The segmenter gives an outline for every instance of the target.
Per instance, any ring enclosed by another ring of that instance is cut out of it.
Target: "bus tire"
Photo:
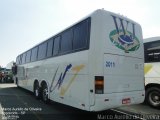
[[[46,103],[50,102],[49,101],[48,93],[48,89],[47,84],[43,84],[42,87],[42,100]]]
[[[34,84],[34,97],[35,95],[36,99],[39,99],[40,97],[40,89],[39,84],[40,83],[36,82]]]
[[[152,88],[148,88],[146,91],[146,102],[152,107],[156,108],[160,108],[160,88],[154,87],[150,87]]]

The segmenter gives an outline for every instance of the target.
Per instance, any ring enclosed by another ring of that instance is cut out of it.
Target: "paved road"
[[[160,109],[156,109],[151,107],[148,105],[143,103],[143,104],[134,105],[126,106],[118,108],[116,108],[116,110],[121,111],[122,113],[122,111],[126,113],[128,112],[130,114],[134,114],[139,116],[145,120],[160,120]]]
[[[0,115],[1,115],[0,119],[5,120],[62,120],[75,120],[80,119],[82,120],[87,118],[90,120],[97,120],[118,119],[130,119],[135,118],[133,119],[138,119],[137,117],[129,116],[125,114],[120,113],[113,110],[108,110],[101,112],[91,113],[83,111],[67,106],[58,103],[52,102],[50,104],[46,104],[44,103],[40,100],[36,100],[32,94],[22,89],[17,88],[14,84],[0,84]]]

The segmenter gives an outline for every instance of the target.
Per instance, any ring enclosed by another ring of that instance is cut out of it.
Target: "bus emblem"
[[[112,16],[115,26],[115,29],[114,30],[110,32],[109,36],[112,43],[118,48],[125,51],[126,53],[130,53],[129,52],[138,50],[140,46],[140,43],[138,39],[135,34],[135,25],[134,23],[130,23],[129,21],[124,20],[120,18],[115,17],[117,16]],[[132,30],[127,30],[128,28],[128,27]]]

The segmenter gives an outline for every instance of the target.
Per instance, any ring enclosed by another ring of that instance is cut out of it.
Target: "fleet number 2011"
[[[115,62],[110,61],[106,61],[106,67],[109,68],[114,68],[115,66]]]

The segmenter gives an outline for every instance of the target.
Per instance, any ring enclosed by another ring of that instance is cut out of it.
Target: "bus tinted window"
[[[147,63],[152,62],[160,62],[160,41],[154,41],[156,42],[152,42],[146,43],[144,45],[145,59],[146,64]]]
[[[59,47],[60,37],[56,37],[54,40],[54,48],[53,53],[54,57],[56,55],[58,55],[59,51]]]
[[[61,53],[66,53],[72,50],[72,43],[73,37],[73,33],[72,29],[70,29],[62,33],[61,44]]]
[[[48,41],[47,53],[47,57],[51,57],[52,56],[53,46],[53,38]]]
[[[39,45],[38,54],[38,60],[44,59],[46,57],[47,43],[48,42],[45,42]]]
[[[23,53],[22,56],[22,64],[26,63],[25,62],[26,57],[26,53]]]
[[[73,53],[77,51],[87,50],[85,49],[89,48],[89,42],[90,28],[90,24],[91,20],[92,19],[88,18],[87,19],[65,30],[59,34],[46,41],[45,42],[40,44],[37,46],[26,52],[26,57],[24,58],[22,53],[16,61],[19,64],[25,64],[23,63],[33,62],[37,60],[47,59],[47,58],[66,54]]]
[[[19,57],[19,64],[22,64],[22,53]]]
[[[30,62],[31,52],[31,50],[27,52],[26,57],[26,63]]]
[[[37,59],[37,55],[38,47],[36,47],[32,49],[31,58],[31,62],[38,60]]]
[[[86,20],[78,24],[74,27],[74,33],[73,48],[74,50],[78,49],[85,48],[87,45],[88,31],[89,33],[88,28],[88,20]]]
[[[21,64],[20,54],[16,59],[16,64]]]
[[[16,59],[16,64],[19,64],[19,55]]]

